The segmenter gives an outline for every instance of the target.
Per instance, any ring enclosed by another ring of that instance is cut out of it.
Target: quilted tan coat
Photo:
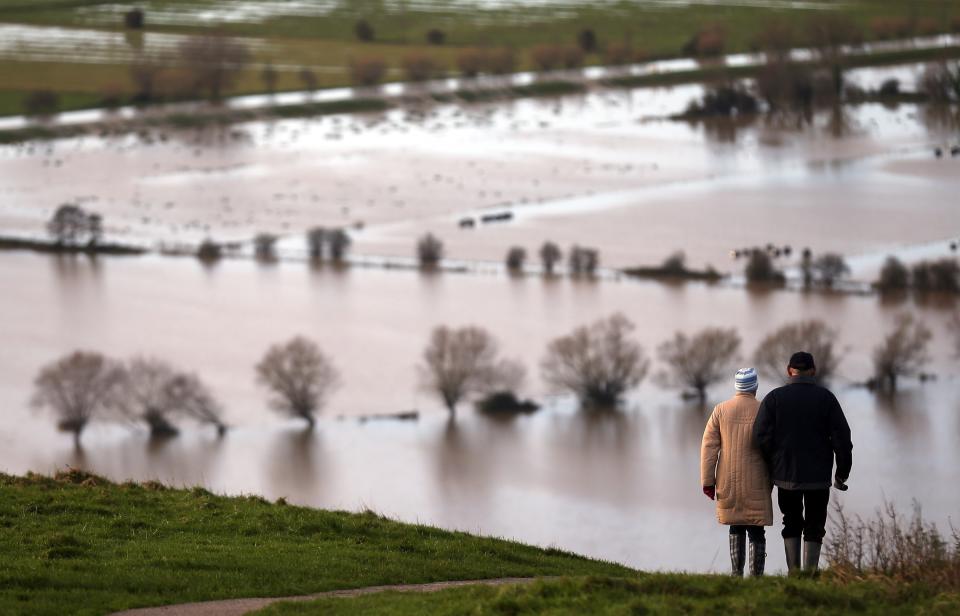
[[[716,485],[717,518],[722,525],[756,525],[769,526],[773,524],[773,515],[771,497],[772,485],[769,473],[760,451],[753,440],[752,431],[760,404],[753,393],[738,392],[734,397],[717,405],[710,416],[703,435],[701,449],[701,486]]]

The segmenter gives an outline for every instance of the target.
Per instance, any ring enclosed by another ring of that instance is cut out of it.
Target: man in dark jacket
[[[778,504],[783,516],[783,535],[788,569],[793,571],[801,567],[801,534],[803,538],[803,569],[818,569],[820,552],[825,529],[834,455],[837,465],[834,486],[840,490],[845,490],[852,464],[852,446],[850,429],[837,399],[829,390],[817,384],[815,379],[816,369],[812,355],[798,351],[791,356],[787,370],[789,380],[787,384],[770,392],[762,401],[753,429],[754,438],[770,469],[772,481],[778,487]]]

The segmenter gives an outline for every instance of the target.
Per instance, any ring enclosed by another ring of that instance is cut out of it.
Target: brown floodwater
[[[838,497],[851,511],[868,515],[885,497],[906,510],[914,498],[923,504],[925,514],[945,528],[958,506],[948,487],[959,483],[960,385],[945,328],[955,304],[884,303],[873,297],[788,292],[751,293],[742,289],[694,284],[675,286],[616,279],[593,282],[471,274],[424,275],[412,271],[311,269],[295,262],[265,268],[248,261],[224,262],[209,270],[191,259],[135,258],[64,258],[8,251],[0,256],[0,470],[10,473],[49,472],[71,463],[114,478],[157,479],[178,485],[201,484],[221,493],[255,493],[309,505],[354,510],[367,507],[398,518],[555,546],[650,569],[725,570],[727,541],[698,485],[698,449],[706,413],[648,378],[617,414],[594,415],[578,411],[572,399],[546,393],[535,368],[548,341],[579,325],[621,310],[637,324],[636,336],[649,353],[676,329],[689,332],[708,325],[735,326],[743,337],[744,364],[763,334],[800,316],[824,318],[837,329],[844,356],[835,388],[853,429],[855,447],[851,491]],[[32,379],[40,366],[75,348],[94,349],[113,356],[156,355],[203,376],[223,403],[231,430],[221,439],[209,428],[185,425],[177,438],[152,442],[143,429],[95,424],[84,435],[80,451],[47,417],[34,415],[28,407]],[[463,404],[455,422],[449,422],[439,402],[417,388],[416,363],[433,325],[480,323],[498,337],[505,354],[522,360],[530,371],[524,393],[545,403],[539,413],[506,421],[491,420]],[[299,333],[312,337],[335,359],[344,380],[313,432],[268,411],[265,393],[254,382],[253,367],[268,345]],[[869,375],[869,354],[899,310],[911,310],[935,331],[931,369],[939,378],[925,384],[908,380],[898,397],[886,401],[850,384]],[[420,410],[419,421],[357,420],[361,416]],[[775,569],[784,566],[778,540],[773,536],[770,562]],[[710,389],[711,404],[729,394],[728,385]],[[762,393],[775,384],[763,380]]]

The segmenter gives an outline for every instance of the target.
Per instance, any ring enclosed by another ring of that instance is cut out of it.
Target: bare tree
[[[759,344],[754,352],[754,362],[761,374],[777,383],[786,379],[787,365],[792,354],[799,351],[809,352],[814,357],[817,369],[816,379],[821,383],[826,382],[835,374],[839,359],[833,348],[838,336],[837,332],[822,321],[814,319],[788,323],[766,336]]]
[[[481,327],[469,326],[454,329],[442,325],[433,330],[430,341],[423,354],[423,364],[419,366],[422,385],[426,390],[437,393],[453,418],[457,404],[466,397],[475,394],[487,394],[495,390],[512,391],[522,384],[524,369],[517,361],[498,359],[498,344],[492,335]]]
[[[859,43],[862,39],[862,32],[852,19],[842,14],[829,14],[823,13],[812,18],[808,24],[808,33],[811,45],[816,51],[821,64],[830,72],[833,93],[835,97],[839,98],[843,89],[843,73],[846,62],[846,46]]]
[[[262,262],[271,262],[276,260],[276,244],[278,236],[268,233],[258,233],[254,239],[254,251],[256,259]]]
[[[707,389],[710,385],[721,381],[729,376],[729,367],[735,361],[742,340],[735,329],[713,328],[706,328],[689,338],[683,332],[676,332],[673,338],[661,344],[658,348],[659,357],[670,369],[661,375],[662,381],[669,385],[692,390],[701,403],[705,402]]]
[[[223,96],[224,92],[234,85],[251,57],[246,45],[221,33],[211,33],[189,37],[180,44],[178,50],[181,63],[191,75],[193,86],[196,91],[205,93],[210,100],[219,101]]]
[[[541,247],[539,252],[541,260],[543,264],[544,272],[548,275],[552,275],[554,272],[555,265],[561,260],[563,255],[561,250],[557,244],[547,241]]]
[[[812,268],[819,283],[826,288],[833,288],[836,282],[850,273],[850,269],[841,255],[834,253],[824,253],[816,258],[812,264]]]
[[[308,230],[306,236],[308,248],[308,252],[311,260],[316,261],[322,261],[324,254],[323,248],[326,241],[327,231],[324,227],[316,227]]]
[[[102,218],[95,214],[89,214],[82,208],[73,204],[64,204],[59,206],[46,225],[48,233],[53,236],[57,243],[63,245],[77,245],[85,238],[91,245],[96,243],[102,234]]]
[[[518,274],[522,272],[525,260],[526,260],[526,251],[524,248],[515,246],[510,248],[507,253],[505,262],[508,271],[513,274]]]
[[[305,89],[310,92],[314,92],[318,86],[318,80],[315,72],[307,67],[302,67],[298,73],[298,76]]]
[[[277,84],[279,77],[279,73],[273,65],[272,63],[268,63],[263,66],[260,77],[267,92],[271,95],[275,94]]]
[[[105,410],[119,381],[121,373],[116,363],[97,352],[76,351],[43,367],[34,382],[35,390],[31,403],[36,410],[49,409],[58,417],[58,429],[73,433],[75,444],[79,447],[80,435],[90,420]]]
[[[431,233],[429,233],[419,239],[417,245],[417,253],[419,264],[422,269],[435,269],[439,264],[443,257],[444,250],[443,243]]]
[[[168,385],[176,373],[172,366],[166,362],[155,358],[133,358],[122,367],[118,384],[109,401],[110,407],[122,417],[130,420],[146,422],[152,437],[173,436],[179,431],[172,422],[171,417],[177,410],[175,401],[169,395]]]
[[[582,247],[575,245],[570,252],[568,261],[569,265],[570,273],[576,276],[593,276],[599,263],[599,254],[597,250],[589,248]]]
[[[607,408],[616,406],[627,391],[637,386],[645,377],[649,367],[649,362],[640,344],[631,339],[630,335],[635,327],[624,315],[617,313],[610,317],[576,329],[571,334],[556,339],[549,344],[546,355],[541,363],[541,372],[546,383],[556,390],[574,393],[585,407]]]
[[[325,397],[337,387],[340,381],[338,372],[330,360],[315,343],[301,336],[297,336],[285,343],[271,346],[256,367],[258,381],[272,391],[274,395],[270,405],[279,412],[305,419],[312,429],[315,421],[314,414],[321,409],[325,401]]]
[[[342,229],[334,229],[327,235],[327,242],[329,246],[331,259],[336,264],[342,264],[345,258],[348,249],[351,244],[351,237]]]
[[[904,312],[897,316],[894,329],[886,337],[883,343],[875,348],[873,354],[876,388],[882,392],[891,393],[896,391],[899,377],[911,376],[920,372],[929,359],[927,349],[933,333],[923,323],[918,321],[909,313]]]
[[[180,372],[167,381],[165,395],[178,413],[191,418],[199,422],[213,425],[221,436],[226,432],[227,427],[221,419],[222,411],[221,406],[206,386],[196,375]]]

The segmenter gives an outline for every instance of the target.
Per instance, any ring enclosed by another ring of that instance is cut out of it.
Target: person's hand
[[[715,500],[715,486],[703,486],[702,490],[704,494],[711,500]]]
[[[846,483],[846,479],[842,479],[838,477],[835,477],[834,488],[840,491],[846,491],[850,488]]]

